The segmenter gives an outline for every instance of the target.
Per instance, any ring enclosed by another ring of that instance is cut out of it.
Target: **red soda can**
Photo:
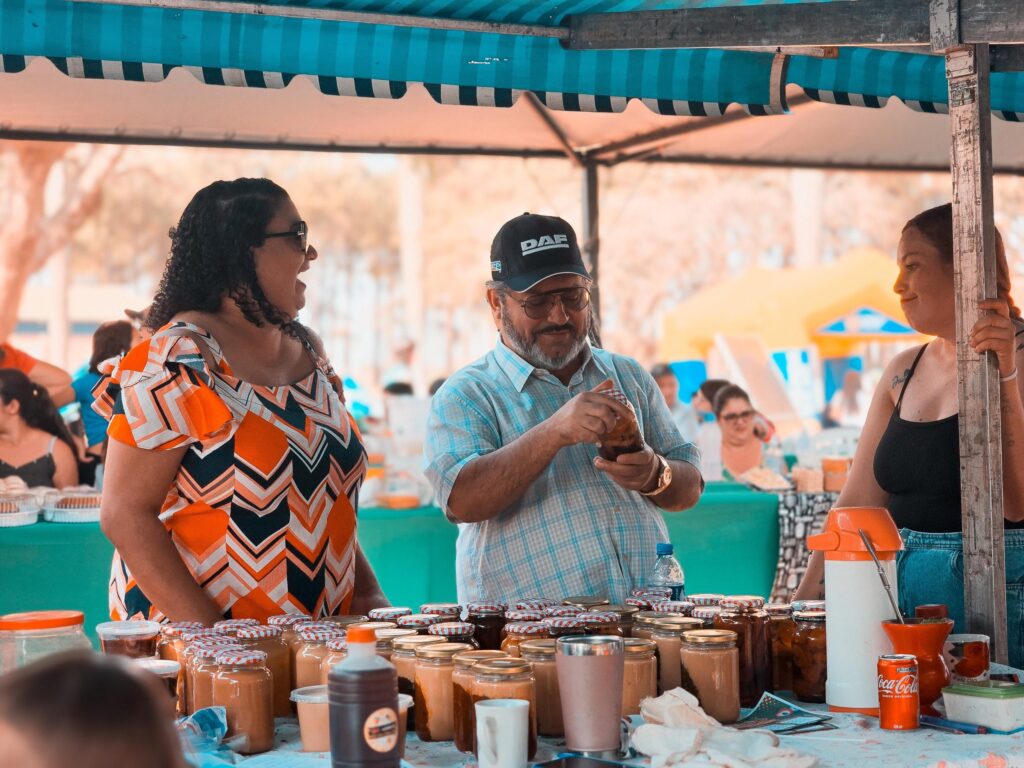
[[[918,664],[915,656],[906,654],[888,654],[880,656],[877,664],[879,707],[879,725],[883,730],[911,730],[919,728],[920,702]]]

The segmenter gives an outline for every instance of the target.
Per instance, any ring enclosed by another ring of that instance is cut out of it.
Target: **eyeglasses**
[[[746,420],[752,418],[755,412],[750,409],[736,413],[721,415],[720,420],[731,423],[741,420]]]
[[[264,235],[265,239],[281,237],[293,237],[297,239],[300,250],[305,254],[308,249],[308,227],[305,221],[299,221],[294,229],[285,232],[267,233]]]
[[[591,296],[589,289],[585,287],[576,287],[537,294],[528,294],[525,300],[515,300],[523,309],[528,318],[538,320],[547,318],[556,301],[560,301],[566,311],[580,312],[590,304]]]

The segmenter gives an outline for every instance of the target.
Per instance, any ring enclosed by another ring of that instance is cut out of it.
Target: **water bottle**
[[[668,587],[672,590],[671,600],[675,601],[683,599],[685,582],[684,572],[679,562],[674,556],[674,546],[670,543],[657,543],[656,548],[657,559],[649,580],[650,586]]]

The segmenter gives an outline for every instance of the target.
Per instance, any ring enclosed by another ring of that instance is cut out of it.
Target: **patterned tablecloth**
[[[771,601],[787,602],[805,573],[810,553],[805,542],[809,535],[820,532],[829,511],[837,498],[838,494],[820,492],[814,493],[787,491],[778,494],[779,500],[778,516],[779,520],[779,556],[775,580],[772,588]]]

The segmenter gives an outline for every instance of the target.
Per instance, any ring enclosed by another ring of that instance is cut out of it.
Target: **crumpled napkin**
[[[651,757],[651,768],[749,768],[753,766],[772,768],[810,768],[817,764],[817,758],[779,747],[779,738],[770,732],[761,730],[739,730],[723,726],[703,711],[694,696],[682,688],[675,688],[654,699],[645,699],[641,705],[641,714],[645,722],[634,731],[631,745],[640,752]]]

